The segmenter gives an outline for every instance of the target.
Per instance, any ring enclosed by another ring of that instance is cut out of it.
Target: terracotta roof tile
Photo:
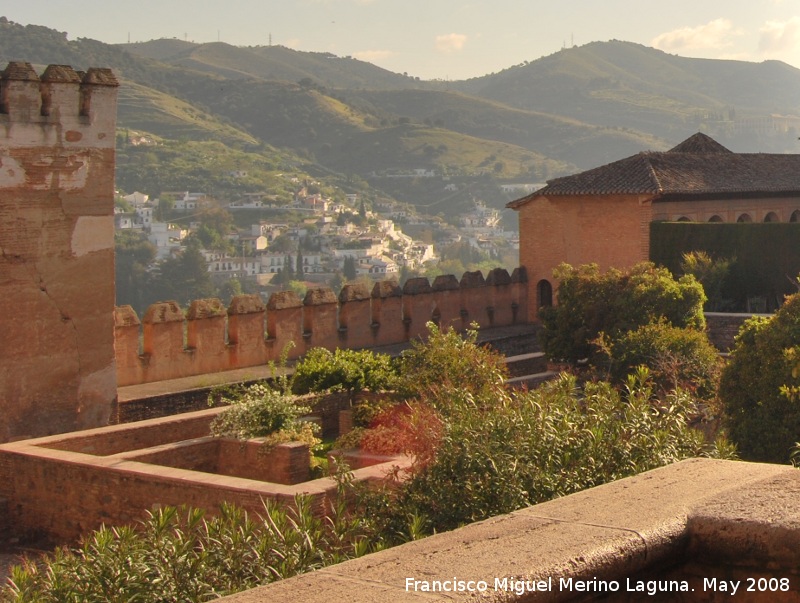
[[[539,196],[637,194],[654,196],[658,200],[729,194],[751,195],[759,193],[770,194],[782,193],[800,195],[800,154],[743,154],[733,153],[706,135],[697,134],[667,152],[646,152],[577,174],[548,181],[547,186],[506,206],[516,208]]]

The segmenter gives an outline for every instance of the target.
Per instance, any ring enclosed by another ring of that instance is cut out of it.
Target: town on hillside
[[[445,271],[458,273],[483,264],[516,266],[520,235],[502,223],[499,211],[476,199],[473,208],[457,217],[458,226],[416,212],[413,208],[390,199],[378,201],[370,208],[358,194],[344,194],[341,202],[319,192],[318,182],[288,176],[296,191],[288,204],[268,194],[249,194],[232,201],[213,198],[209,193],[185,191],[163,191],[156,199],[137,191],[126,194],[118,190],[114,211],[119,255],[126,254],[119,241],[150,243],[143,267],[147,273],[157,273],[164,263],[177,260],[190,245],[200,253],[212,284],[223,293],[258,292],[266,295],[280,289],[327,285],[338,291],[345,282],[359,279],[404,281],[418,275],[431,276]],[[131,304],[141,309],[142,282],[137,283],[139,292],[125,290],[128,273],[118,286],[118,305]]]

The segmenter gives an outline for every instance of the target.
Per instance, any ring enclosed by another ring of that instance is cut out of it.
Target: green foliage
[[[333,352],[323,348],[312,348],[296,366],[293,381],[292,391],[297,394],[341,390],[358,391],[362,390],[379,391],[387,391],[393,389],[397,377],[397,373],[390,356],[383,354],[378,354],[368,350],[355,350],[338,348]]]
[[[727,305],[723,297],[723,287],[732,267],[736,260],[723,258],[715,259],[704,251],[694,251],[683,254],[683,259],[680,266],[682,273],[693,275],[701,284],[708,299],[704,308],[708,311],[720,311]]]
[[[507,373],[503,356],[487,347],[477,345],[477,324],[462,335],[451,328],[440,329],[432,322],[427,323],[428,335],[426,339],[412,341],[411,348],[403,352],[399,362],[397,391],[404,396],[424,399],[433,392],[440,391],[459,390],[480,396],[487,396],[502,390]],[[441,405],[446,405],[446,396],[439,401]]]
[[[281,506],[266,500],[262,514],[252,515],[231,505],[223,505],[216,516],[208,517],[200,510],[168,507],[151,512],[136,529],[129,527],[104,527],[85,538],[79,549],[58,549],[51,557],[29,560],[12,569],[11,583],[0,591],[0,601],[19,603],[61,603],[65,601],[87,603],[146,603],[207,601],[366,554],[382,547],[368,523],[359,521],[345,510],[345,484],[341,484],[338,496],[328,508],[324,517],[314,516],[311,498],[297,497],[293,505]]]
[[[206,260],[196,243],[190,243],[178,256],[165,259],[159,264],[154,283],[159,299],[175,300],[185,306],[193,300],[216,297],[217,291],[211,279]]]
[[[141,315],[148,305],[157,300],[153,295],[153,280],[148,268],[154,260],[156,255],[156,247],[148,241],[144,233],[129,231],[118,231],[115,236],[115,271],[116,305],[131,305]]]
[[[355,280],[357,277],[357,269],[354,257],[349,255],[345,257],[343,265],[343,271],[344,277],[348,280]]]
[[[368,501],[370,510],[388,532],[399,531],[409,515],[425,516],[434,530],[444,530],[581,490],[693,456],[732,453],[724,444],[708,451],[702,435],[687,426],[688,417],[695,411],[695,399],[681,390],[656,399],[647,370],[643,368],[629,378],[623,392],[606,382],[589,383],[580,388],[574,377],[565,374],[533,391],[514,391],[484,399],[459,390],[448,391],[447,413],[439,413],[443,425],[432,457],[417,468],[410,478]]]
[[[219,437],[231,437],[244,440],[254,438],[264,438],[267,446],[290,441],[298,441],[306,443],[312,448],[321,442],[315,435],[319,428],[313,423],[301,420],[301,417],[310,413],[312,409],[297,404],[290,394],[275,390],[264,384],[254,384],[235,394],[222,396],[219,402],[230,405],[227,409],[215,418],[211,425],[212,434]]]
[[[553,275],[560,281],[557,306],[542,309],[541,315],[543,326],[542,341],[547,358],[575,363],[584,358],[592,359],[598,350],[594,342],[602,332],[613,342],[622,334],[654,321],[663,321],[676,327],[703,330],[705,323],[702,307],[705,299],[702,287],[690,274],[675,280],[667,269],[645,262],[636,265],[627,272],[614,269],[601,273],[596,263],[575,268],[567,264],[560,265]]]
[[[800,295],[790,296],[776,314],[769,319],[758,317],[748,320],[739,332],[728,362],[723,370],[719,394],[723,405],[729,436],[739,449],[743,458],[747,460],[771,462],[787,462],[793,446],[800,438],[800,407],[797,400],[788,394],[792,386],[800,385],[800,376],[795,371],[796,360],[786,351],[800,345]]]
[[[680,274],[684,253],[703,251],[712,258],[735,258],[728,267],[727,274],[720,287],[720,299],[726,300],[723,308],[728,311],[747,311],[747,299],[751,297],[766,297],[769,309],[776,309],[785,295],[797,292],[796,286],[787,279],[787,275],[796,275],[800,270],[800,223],[675,223],[653,222],[650,226],[651,231],[650,259],[658,264],[666,267],[676,274]],[[714,301],[714,287],[708,287],[707,294],[710,300]],[[725,260],[716,259],[715,263],[719,264]]]
[[[622,383],[637,366],[646,365],[650,369],[656,389],[662,395],[677,389],[688,390],[702,400],[713,400],[716,394],[721,366],[718,350],[710,343],[705,332],[675,327],[662,321],[645,325],[631,331],[624,332],[614,341],[602,346],[607,355],[604,363],[598,356],[594,359],[598,365],[607,363],[608,374],[613,383]]]

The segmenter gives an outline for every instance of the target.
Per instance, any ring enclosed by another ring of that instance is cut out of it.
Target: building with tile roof
[[[539,306],[552,304],[554,285],[552,272],[562,261],[574,265],[597,263],[603,270],[612,267],[625,268],[649,259],[650,222],[657,221],[719,222],[800,222],[800,155],[732,152],[705,134],[697,133],[667,152],[644,152],[577,174],[548,181],[546,186],[507,205],[520,213],[520,264],[527,268],[530,292],[529,319],[535,321]]]

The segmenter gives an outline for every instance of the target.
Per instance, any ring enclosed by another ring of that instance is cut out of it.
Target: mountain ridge
[[[700,130],[737,152],[796,152],[800,117],[800,70],[778,61],[755,63],[681,57],[635,43],[612,40],[570,48],[490,74],[462,81],[426,81],[389,71],[355,58],[299,51],[281,46],[236,47],[220,42],[204,44],[168,39],[115,46],[84,38],[69,41],[66,33],[35,25],[22,26],[0,17],[0,61],[23,60],[39,65],[69,63],[82,70],[89,66],[112,67],[121,81],[119,127],[171,140],[215,140],[248,152],[267,153],[276,148],[319,170],[371,179],[371,185],[381,187],[380,175],[400,169],[425,169],[452,176],[535,183],[606,163],[645,150],[665,150]],[[409,188],[405,200],[413,201],[417,192]],[[506,198],[489,201],[499,207]]]

